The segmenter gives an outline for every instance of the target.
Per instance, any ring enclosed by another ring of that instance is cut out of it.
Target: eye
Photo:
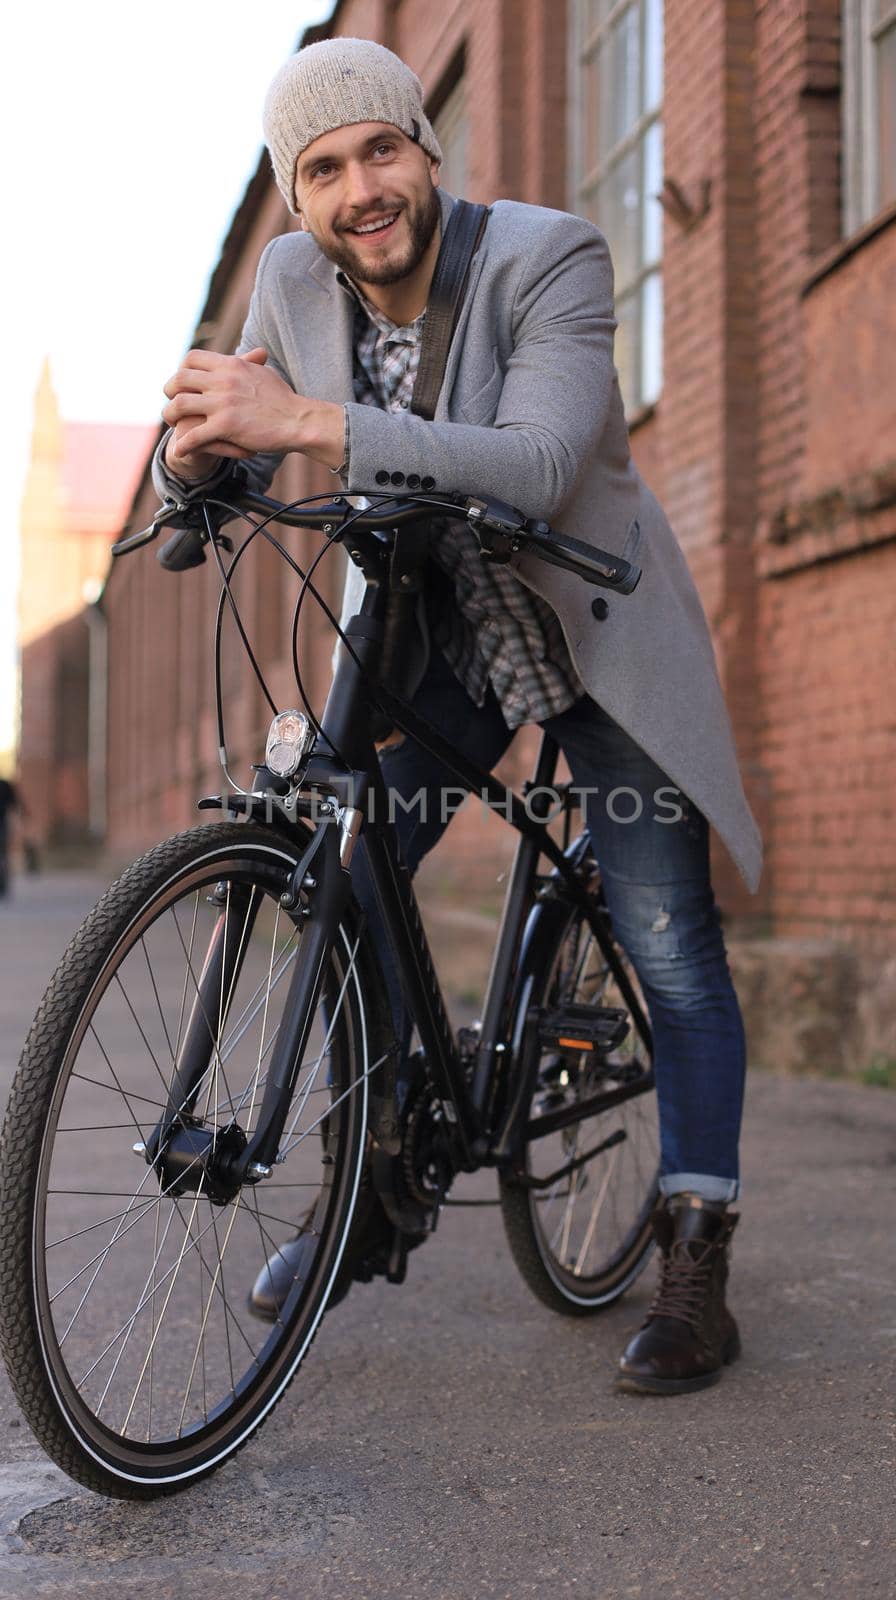
[[[379,143],[374,148],[373,155],[390,154],[394,151],[395,146],[393,141],[386,140]]]
[[[322,162],[311,170],[311,178],[314,179],[326,178],[333,170],[333,162]]]

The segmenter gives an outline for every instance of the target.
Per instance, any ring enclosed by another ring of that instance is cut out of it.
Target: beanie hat
[[[292,56],[275,77],[265,99],[263,118],[264,136],[271,156],[276,182],[292,214],[297,214],[294,189],[296,163],[300,154],[320,135],[359,122],[383,122],[395,125],[439,163],[443,156],[432,127],[423,110],[422,85],[410,68],[389,49],[373,41],[344,36],[311,43]]]

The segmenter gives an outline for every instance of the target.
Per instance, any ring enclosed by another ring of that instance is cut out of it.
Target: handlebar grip
[[[640,567],[598,547],[550,529],[547,524],[542,523],[529,526],[529,540],[538,553],[549,563],[572,570],[587,581],[623,594],[631,594],[643,575]]]
[[[206,558],[204,547],[208,537],[203,529],[189,527],[177,530],[157,554],[158,561],[165,570],[173,572],[181,572],[205,563]]]

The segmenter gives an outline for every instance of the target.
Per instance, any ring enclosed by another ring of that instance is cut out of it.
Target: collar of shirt
[[[411,323],[404,325],[396,325],[368,300],[358,286],[340,268],[336,274],[338,284],[353,296],[356,304],[384,337],[383,342],[387,344],[415,344],[421,339],[426,315],[426,307]]]

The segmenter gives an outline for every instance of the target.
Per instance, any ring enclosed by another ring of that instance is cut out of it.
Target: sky
[[[14,630],[19,510],[32,426],[34,393],[43,359],[48,356],[63,418],[73,421],[154,422],[164,402],[163,384],[188,346],[224,236],[261,152],[261,105],[269,82],[307,26],[330,15],[333,0],[180,0],[171,8],[130,0],[48,0],[38,5],[7,7],[0,31],[0,139],[5,245],[0,255],[0,305],[4,319],[0,419],[5,508],[0,526],[4,577],[0,587],[0,751],[12,742],[14,711]]]

